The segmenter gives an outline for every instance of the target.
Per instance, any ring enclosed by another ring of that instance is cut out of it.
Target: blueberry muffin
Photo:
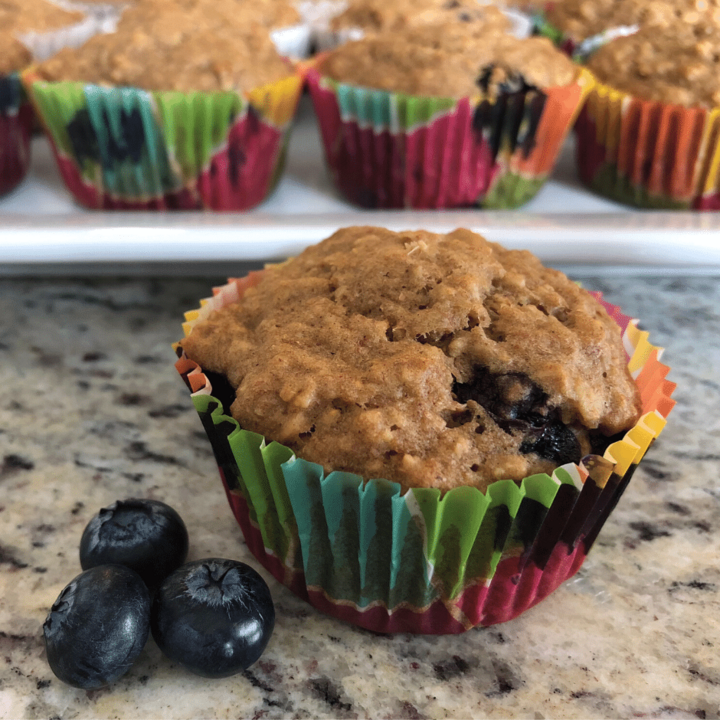
[[[473,486],[482,490],[498,479],[519,480],[603,451],[613,437],[633,426],[640,414],[640,397],[628,370],[618,327],[596,300],[561,273],[544,267],[531,253],[504,249],[465,229],[442,235],[419,231],[397,233],[374,227],[345,228],[285,264],[268,268],[257,285],[247,290],[241,300],[197,322],[181,344],[186,356],[206,372],[225,377],[236,394],[230,410],[240,426],[288,446],[302,458],[322,465],[327,470],[346,470],[368,479],[383,477],[408,488]]]

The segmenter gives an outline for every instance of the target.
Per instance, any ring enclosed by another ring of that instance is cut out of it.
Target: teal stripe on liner
[[[107,88],[95,85],[85,85],[84,92],[90,121],[97,136],[104,192],[131,200],[157,197],[182,188],[182,182],[172,170],[161,131],[155,116],[154,103],[150,93],[134,88]]]

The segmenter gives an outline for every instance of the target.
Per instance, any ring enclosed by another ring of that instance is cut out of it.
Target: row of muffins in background
[[[713,209],[720,206],[713,91],[706,81],[716,61],[713,6],[704,0],[614,1],[607,9],[598,42],[598,9],[608,0],[563,0],[539,13],[536,26],[562,49],[592,47],[595,51],[572,61],[546,38],[526,37],[519,13],[469,0],[357,0],[349,5],[313,3],[297,7],[283,0],[250,3],[246,0],[136,0],[119,14],[110,34],[99,29],[78,48],[68,47],[28,66],[27,56],[4,70],[3,158],[4,190],[20,179],[27,165],[28,109],[22,106],[23,86],[52,143],[61,175],[77,201],[88,207],[244,210],[261,203],[279,179],[298,97],[306,83],[312,97],[331,175],[341,193],[356,205],[381,208],[516,207],[531,199],[549,175],[567,134],[577,119],[579,173],[585,184],[600,193],[639,206]],[[310,62],[294,62],[314,45],[325,50]],[[664,95],[648,98],[646,88],[671,88]],[[8,150],[14,136],[20,138],[20,151]],[[684,18],[686,24],[671,28],[670,17]],[[68,11],[46,3],[48,14]],[[706,62],[689,62],[700,53]],[[6,34],[15,43],[22,34]]]

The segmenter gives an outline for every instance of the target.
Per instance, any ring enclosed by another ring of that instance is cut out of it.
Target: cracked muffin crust
[[[671,37],[680,28],[688,26],[717,26],[720,21],[720,3],[716,0],[621,0],[556,0],[546,5],[546,13],[548,20],[562,32],[564,36],[578,42],[607,30],[619,27],[636,25],[653,27],[657,33],[664,33]]]
[[[407,28],[450,23],[482,25],[493,31],[503,32],[509,29],[511,24],[507,17],[496,6],[479,4],[473,0],[390,0],[353,0],[345,10],[331,21],[331,27],[336,30],[347,28],[361,29],[366,33],[372,33],[403,30]]]
[[[38,76],[49,81],[79,81],[98,84],[131,86],[149,90],[175,90],[183,92],[225,90],[249,90],[275,82],[291,75],[292,71],[276,50],[267,27],[259,23],[260,11],[241,15],[227,2],[212,5],[196,0],[182,0],[182,13],[178,9],[176,1],[155,0],[129,8],[121,17],[115,32],[95,36],[78,48],[65,48],[36,67]]]
[[[302,458],[324,465],[325,470],[346,470],[368,479],[383,477],[407,487],[433,487],[443,490],[466,484],[484,489],[497,479],[519,480],[604,449],[610,437],[631,427],[640,415],[639,394],[627,370],[618,327],[594,298],[559,272],[545,268],[531,252],[507,250],[465,229],[442,235],[421,231],[395,233],[378,227],[345,228],[286,263],[267,268],[260,282],[235,303],[198,322],[181,344],[187,356],[205,370],[225,376],[236,393],[231,411],[242,427],[289,446]]]
[[[587,66],[601,82],[642,99],[691,107],[703,107],[709,109],[720,106],[720,27],[713,30],[707,26],[697,27],[682,27],[671,35],[660,34],[653,28],[643,28],[632,35],[615,39],[602,46],[590,57]]]
[[[492,97],[503,91],[514,91],[531,86],[543,88],[569,85],[577,79],[578,69],[567,56],[555,48],[547,38],[519,38],[478,25],[451,24],[408,28],[402,32],[379,34],[343,44],[328,54],[319,65],[320,72],[338,81],[377,89],[416,95],[454,97],[471,97],[482,91]]]

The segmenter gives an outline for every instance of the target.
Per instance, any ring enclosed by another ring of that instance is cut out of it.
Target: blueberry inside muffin
[[[516,480],[604,450],[613,437],[635,425],[640,413],[639,393],[629,373],[618,327],[593,297],[559,272],[544,267],[532,253],[505,249],[465,229],[443,234],[416,231],[396,233],[381,228],[347,227],[287,263],[267,268],[260,282],[233,304],[197,322],[181,344],[187,356],[207,371],[226,377],[234,395],[230,411],[242,427],[289,446],[299,456],[331,470],[353,471],[366,479],[383,477],[408,487],[433,487],[445,490],[465,484],[483,489],[499,478]]]

